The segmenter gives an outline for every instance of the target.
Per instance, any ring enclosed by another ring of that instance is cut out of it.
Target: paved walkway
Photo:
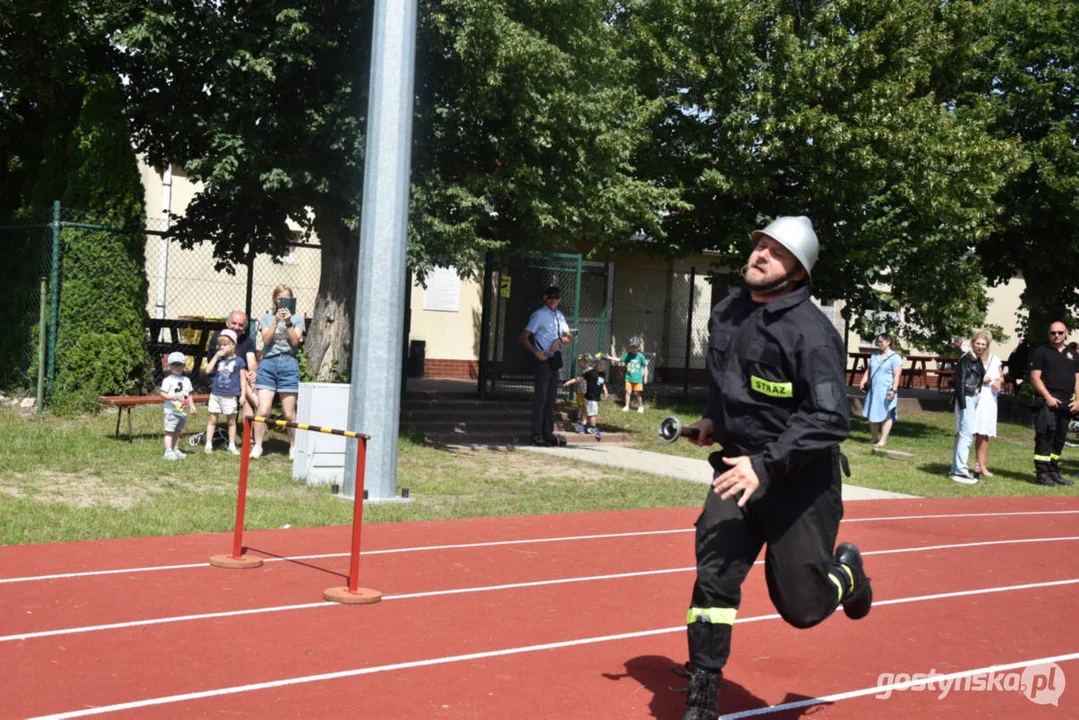
[[[707,484],[711,482],[713,475],[711,466],[706,459],[697,459],[640,450],[614,445],[595,444],[580,446],[571,445],[558,448],[526,446],[519,446],[517,450],[551,455],[574,460],[633,470]],[[890,498],[911,498],[916,496],[843,484],[843,501]]]

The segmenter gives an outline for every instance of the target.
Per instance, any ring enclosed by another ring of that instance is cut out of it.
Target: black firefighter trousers
[[[847,576],[832,557],[843,511],[840,468],[841,456],[838,449],[826,450],[796,474],[773,480],[767,488],[760,488],[743,508],[739,508],[735,498],[724,500],[710,490],[702,512],[696,524],[697,577],[686,624],[692,668],[720,673],[729,658],[732,626],[741,600],[741,586],[762,548],[766,544],[765,572],[770,598],[784,620],[797,628],[809,628],[821,622],[836,610]]]
[[[1035,443],[1034,462],[1036,475],[1051,472],[1060,472],[1060,459],[1066,443],[1068,427],[1071,417],[1068,394],[1054,393],[1060,404],[1056,409],[1049,408],[1044,399],[1039,396],[1035,405]]]

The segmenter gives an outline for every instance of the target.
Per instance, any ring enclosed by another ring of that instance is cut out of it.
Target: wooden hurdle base
[[[250,569],[260,567],[263,563],[263,559],[244,555],[238,558],[228,555],[215,555],[210,558],[209,562],[211,566],[229,569]]]
[[[382,593],[376,590],[365,588],[358,588],[355,593],[351,592],[347,586],[341,587],[333,587],[324,591],[324,598],[326,601],[347,604],[371,604],[380,602],[382,598]]]

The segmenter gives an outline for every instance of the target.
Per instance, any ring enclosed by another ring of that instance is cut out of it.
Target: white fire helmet
[[[754,243],[758,243],[760,235],[766,235],[777,241],[793,254],[805,270],[807,275],[811,275],[812,269],[817,260],[819,249],[819,242],[810,219],[805,216],[783,216],[777,218],[762,230],[756,230],[751,233],[751,237]]]

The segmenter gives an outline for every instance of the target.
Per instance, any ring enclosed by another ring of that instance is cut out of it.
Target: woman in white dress
[[[989,438],[996,436],[998,403],[997,397],[1001,390],[1003,381],[1002,374],[1002,367],[1000,359],[988,351],[992,341],[992,336],[988,331],[982,330],[976,333],[972,339],[972,351],[978,356],[986,370],[977,404],[973,425],[976,462],[974,469],[975,477],[994,477],[986,466]]]

